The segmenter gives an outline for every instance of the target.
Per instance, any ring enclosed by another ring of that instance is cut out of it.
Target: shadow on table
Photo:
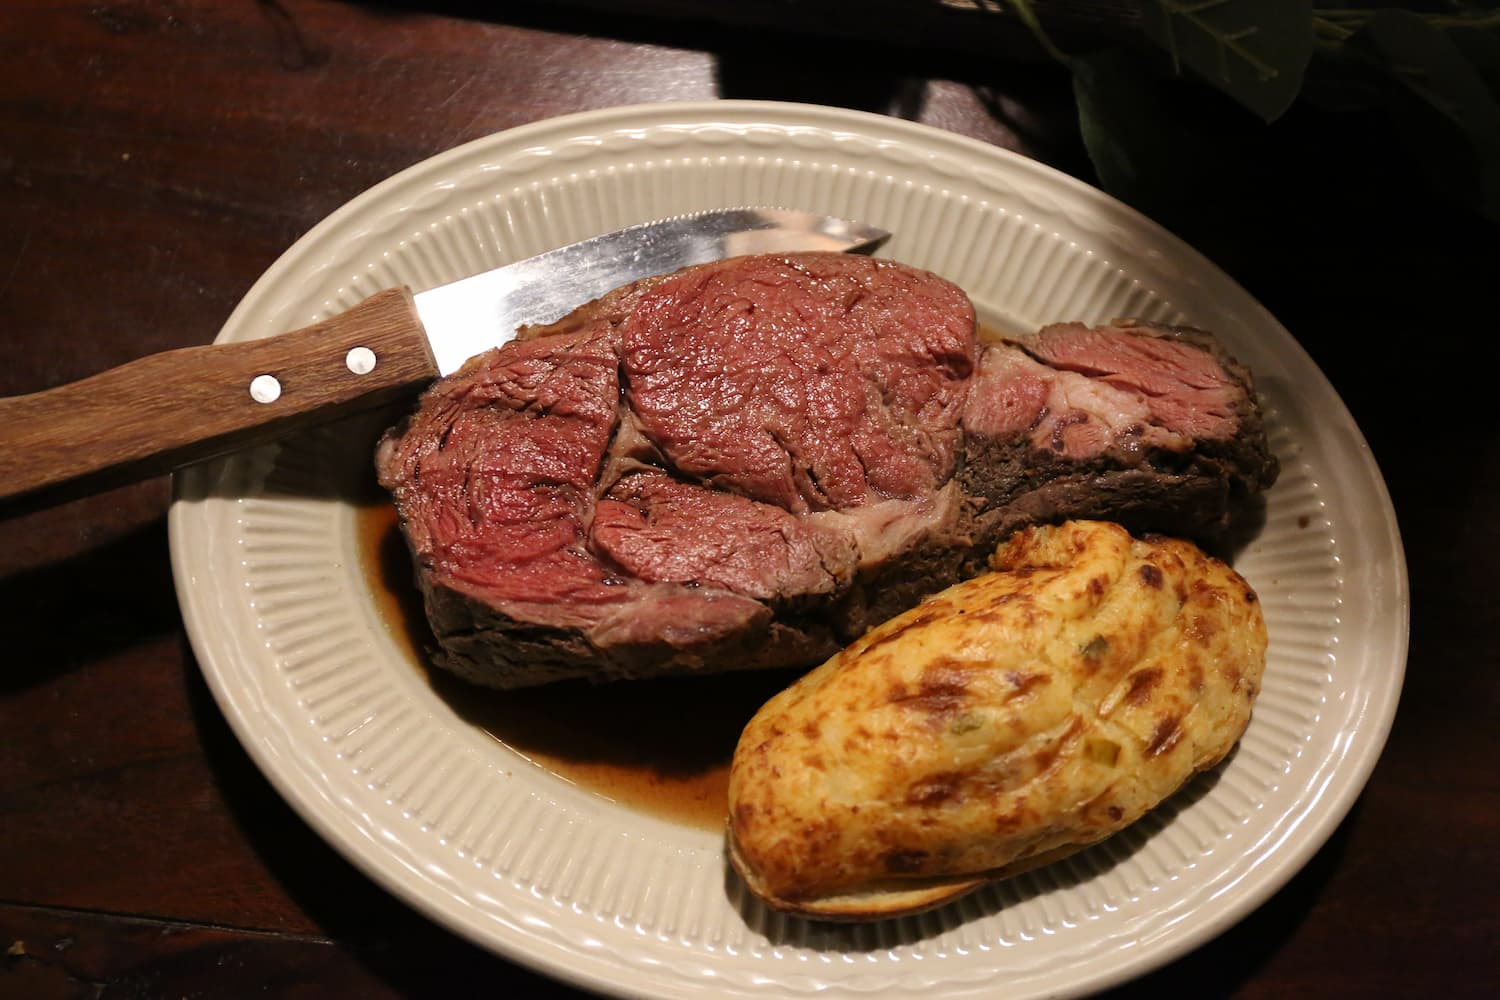
[[[183,651],[188,665],[187,689],[205,755],[226,807],[246,840],[274,880],[341,953],[400,996],[452,998],[511,996],[567,999],[585,994],[490,954],[427,919],[370,880],[319,837],[279,795],[247,755],[220,713],[189,651]],[[287,972],[321,982],[327,963]],[[290,985],[277,980],[277,990]]]
[[[100,544],[52,562],[0,577],[0,604],[9,623],[4,629],[6,670],[0,672],[0,694],[14,693],[125,648],[179,629],[180,622],[171,570],[164,517],[158,517]]]
[[[1257,976],[1285,944],[1295,937],[1301,924],[1316,907],[1327,883],[1337,870],[1360,810],[1359,801],[1325,844],[1288,884],[1245,918],[1209,942],[1163,968],[1103,995],[1111,1000],[1143,1000],[1177,996],[1232,995]],[[1205,984],[1212,984],[1212,994],[1205,994]]]

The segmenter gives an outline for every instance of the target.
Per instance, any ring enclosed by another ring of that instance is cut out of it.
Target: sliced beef
[[[1026,523],[1076,518],[1117,520],[1140,532],[1154,531],[1211,542],[1225,535],[1233,515],[1275,481],[1279,467],[1268,446],[1251,374],[1206,331],[1129,320],[1095,328],[1067,322],[984,347],[962,420],[966,448],[960,480],[975,503],[980,535],[1000,538]]]
[[[394,494],[443,667],[484,684],[510,688],[570,677],[615,678],[815,664],[877,622],[975,571],[1000,539],[1025,522],[1073,517],[1117,518],[1136,528],[1204,538],[1223,530],[1237,504],[1269,486],[1275,476],[1250,378],[1206,333],[1125,322],[1098,328],[1063,323],[1011,341],[977,344],[973,306],[959,288],[935,275],[888,261],[838,253],[735,258],[626,286],[471,362],[430,389],[410,418],[386,434],[377,451],[378,478]]]
[[[856,552],[850,534],[771,505],[673,478],[661,472],[639,472],[616,483],[598,502],[590,538],[599,552],[633,578],[722,589],[761,600],[783,600],[827,595],[844,589],[854,572]]]
[[[412,434],[387,436],[380,448],[381,479],[395,489],[409,546],[420,558],[423,571],[447,589],[482,602],[520,608],[534,606],[553,619],[578,625],[591,619],[586,608],[615,602],[619,593],[607,569],[589,554],[587,531],[593,514],[595,482],[616,423],[619,369],[608,330],[589,330],[530,342],[477,358],[426,395]]]
[[[797,513],[851,507],[878,496],[919,497],[950,477],[959,441],[958,418],[974,363],[974,311],[960,289],[916,270],[876,265],[866,257],[828,255],[809,258],[760,257],[678,273],[643,297],[620,326],[630,406],[672,467],[683,475]]]

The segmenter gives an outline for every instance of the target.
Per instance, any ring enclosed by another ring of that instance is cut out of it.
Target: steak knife
[[[722,258],[760,252],[867,249],[886,239],[886,232],[854,221],[801,211],[756,207],[709,211],[642,224],[579,242],[425,291],[397,288],[381,291],[344,312],[301,329],[252,341],[188,347],[142,358],[68,385],[0,400],[0,501],[41,493],[73,496],[139,479],[270,440],[301,428],[411,395],[437,377],[453,372],[473,355],[511,339],[520,326],[552,322],[590,300],[631,281]]]

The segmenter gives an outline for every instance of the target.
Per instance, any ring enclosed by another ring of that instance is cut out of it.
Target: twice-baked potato
[[[826,919],[875,919],[931,908],[991,880],[1047,863],[1118,832],[1178,790],[1192,775],[1221,761],[1244,732],[1262,675],[1268,636],[1255,592],[1234,570],[1185,541],[1160,537],[1136,539],[1116,524],[1080,521],[1022,530],[990,560],[994,571],[949,588],[872,631],[768,701],[742,732],[730,769],[728,843],[731,863],[757,895],[775,908]]]

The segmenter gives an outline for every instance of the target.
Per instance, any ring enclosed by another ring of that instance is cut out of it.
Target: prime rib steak
[[[816,664],[872,625],[983,567],[994,545],[1024,523],[1078,517],[1120,520],[1132,528],[1211,540],[1242,502],[1268,487],[1276,477],[1250,375],[1206,333],[1123,321],[1098,328],[1059,323],[1027,336],[980,344],[970,299],[950,281],[906,265],[857,255],[812,253],[734,258],[631,284],[476,358],[426,391],[413,413],[383,436],[375,455],[379,480],[394,496],[442,667],[480,684],[510,688],[580,677],[594,680]]]

